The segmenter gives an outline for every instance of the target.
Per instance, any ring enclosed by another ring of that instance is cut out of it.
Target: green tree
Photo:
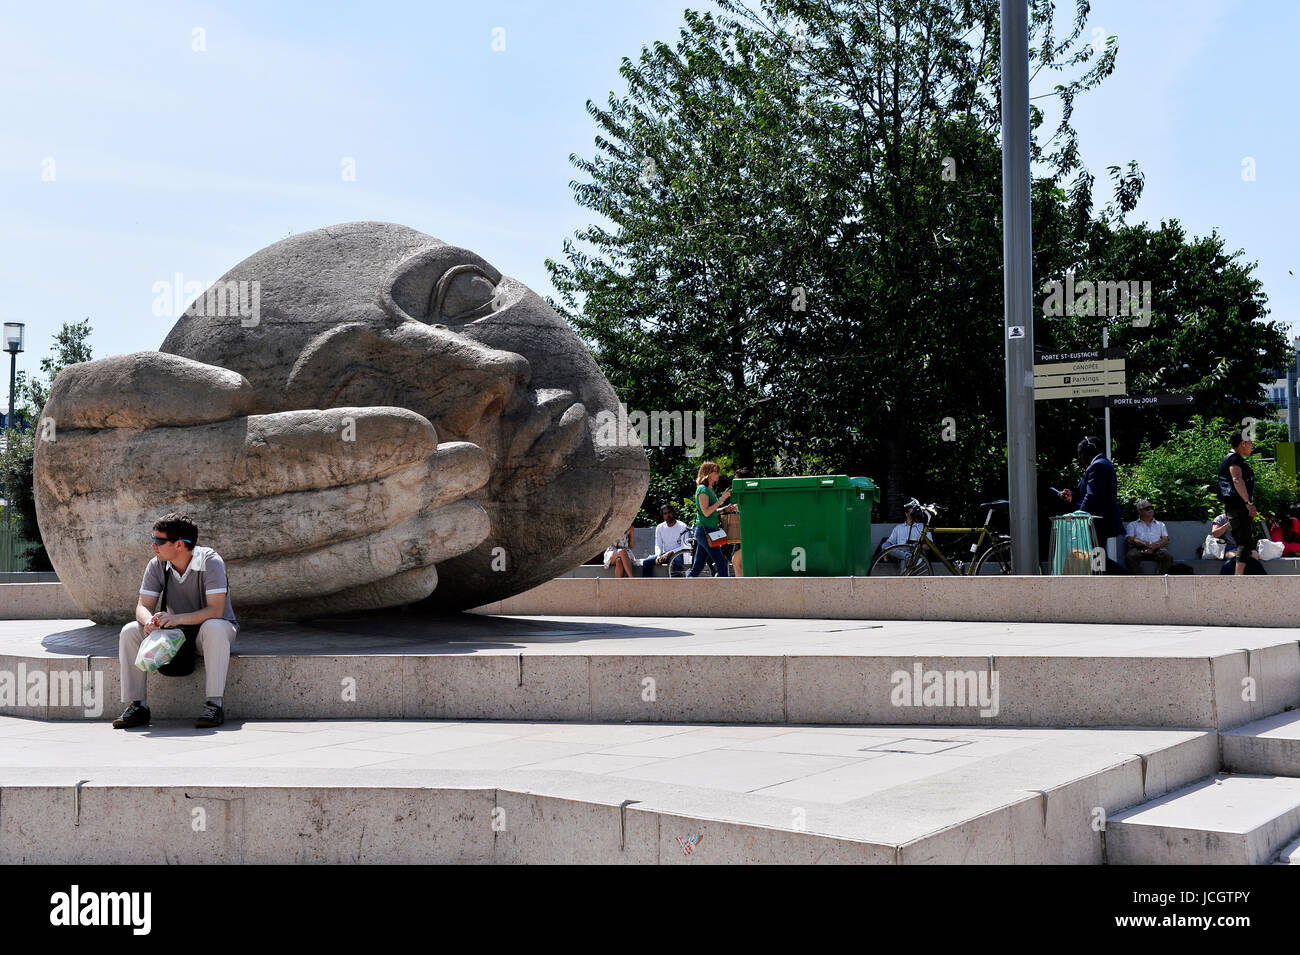
[[[689,12],[677,46],[658,43],[621,67],[629,93],[586,108],[600,127],[594,159],[570,158],[588,180],[572,183],[577,202],[604,218],[564,243],[564,264],[547,260],[562,311],[585,338],[628,405],[647,409],[700,408],[706,412],[707,455],[766,472],[835,470],[866,473],[884,483],[890,513],[907,494],[959,487],[963,499],[1005,486],[1000,471],[1003,413],[997,1],[975,0],[764,2],[758,10],[723,0],[724,17]],[[1065,116],[1049,141],[1032,147],[1045,176],[1035,183],[1035,212],[1050,207],[1060,230],[1080,242],[1090,220],[1092,179],[1081,172],[1069,116],[1074,99],[1113,69],[1115,46],[1075,48],[1088,8],[1082,1],[1067,35],[1056,37],[1052,3],[1033,2],[1033,68],[1070,73],[1056,88]],[[1133,170],[1117,178],[1120,213],[1135,202],[1141,178]],[[1054,245],[1035,268],[1056,267]],[[955,420],[955,441],[942,438],[947,417]],[[669,473],[652,452],[655,477]]]
[[[1270,377],[1267,370],[1284,365],[1290,352],[1282,326],[1267,320],[1266,300],[1252,263],[1241,261],[1242,251],[1228,253],[1219,234],[1189,238],[1177,219],[1154,228],[1146,224],[1113,227],[1103,222],[1094,223],[1066,263],[1078,282],[1144,281],[1151,285],[1150,315],[1112,317],[1076,314],[1038,321],[1036,333],[1045,351],[1065,351],[1100,347],[1103,324],[1110,322],[1110,345],[1126,349],[1127,391],[1132,395],[1191,393],[1195,406],[1112,412],[1113,455],[1121,468],[1142,458],[1144,447],[1159,446],[1198,416],[1206,421],[1217,418],[1240,424],[1245,417],[1264,418],[1272,413],[1259,385]],[[1086,433],[1102,434],[1101,411],[1089,411],[1082,401],[1040,402],[1037,409],[1041,467],[1051,470],[1072,459],[1075,442]],[[1064,280],[1064,272],[1037,278]]]
[[[15,533],[20,537],[32,542],[24,556],[30,571],[49,571],[53,568],[40,537],[34,498],[33,459],[35,442],[38,438],[40,414],[48,399],[50,389],[55,378],[66,366],[91,360],[91,351],[88,340],[91,333],[90,321],[86,320],[76,323],[63,323],[50,349],[51,354],[41,359],[40,367],[45,378],[22,375],[14,390],[22,399],[16,402],[15,417],[25,416],[30,423],[26,431],[9,432],[0,463],[0,471],[8,500],[12,501],[11,516]]]

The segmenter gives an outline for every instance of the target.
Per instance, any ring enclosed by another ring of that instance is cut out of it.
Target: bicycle
[[[988,511],[982,527],[943,528],[929,526],[940,509],[936,504],[922,505],[914,498],[906,505],[922,515],[920,536],[916,540],[888,547],[875,557],[868,570],[868,576],[933,576],[932,554],[955,576],[978,576],[991,567],[997,575],[1011,574],[1011,538],[993,529],[994,514],[1008,512],[1009,502],[1005,500],[982,503],[979,508]],[[970,562],[950,560],[937,544],[936,535],[966,536],[977,535],[969,550],[973,557]]]

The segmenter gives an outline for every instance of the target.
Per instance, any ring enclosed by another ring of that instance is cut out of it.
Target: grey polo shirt
[[[164,577],[164,564],[171,569],[167,585],[167,607],[158,609],[184,614],[204,609],[207,605],[207,595],[220,594],[227,596],[222,618],[238,626],[230,597],[224,560],[210,547],[196,546],[184,574],[179,574],[170,562],[160,562],[157,557],[152,558],[146,568],[140,589],[140,595],[156,597],[161,595]]]

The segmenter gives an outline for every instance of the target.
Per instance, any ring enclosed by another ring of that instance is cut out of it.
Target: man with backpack
[[[206,696],[204,711],[194,724],[198,728],[212,728],[224,723],[223,696],[231,647],[239,628],[229,597],[225,563],[213,548],[197,546],[198,528],[185,514],[173,512],[153,523],[152,540],[155,555],[145,569],[134,620],[123,627],[118,641],[123,701],[129,704],[112,727],[122,729],[150,724],[151,714],[145,702],[146,674],[135,665],[142,640],[158,628],[181,628],[186,638],[174,659],[158,670],[166,675],[182,676],[193,672],[195,651],[205,656]]]

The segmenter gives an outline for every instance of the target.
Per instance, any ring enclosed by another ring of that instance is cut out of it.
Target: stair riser
[[[1280,711],[1300,698],[1300,655],[1293,644],[1203,658],[1018,656],[993,657],[660,654],[646,655],[508,654],[235,656],[231,662],[225,698],[228,719],[467,719],[914,725],[1232,727]],[[998,674],[996,708],[969,699],[966,706],[932,705],[923,693],[900,693],[899,673],[912,679],[918,663],[924,673]],[[97,713],[69,706],[2,706],[0,714],[60,720],[111,719],[121,710],[118,660],[96,656],[90,660],[91,682],[102,690]],[[155,719],[194,718],[204,697],[202,662],[193,674],[179,679],[150,675],[147,695]],[[51,671],[84,667],[84,658],[0,656],[0,670]],[[1243,702],[1239,688],[1247,677],[1254,679],[1255,698]]]
[[[1224,769],[1232,773],[1300,777],[1300,740],[1242,736],[1224,735],[1222,739]]]

